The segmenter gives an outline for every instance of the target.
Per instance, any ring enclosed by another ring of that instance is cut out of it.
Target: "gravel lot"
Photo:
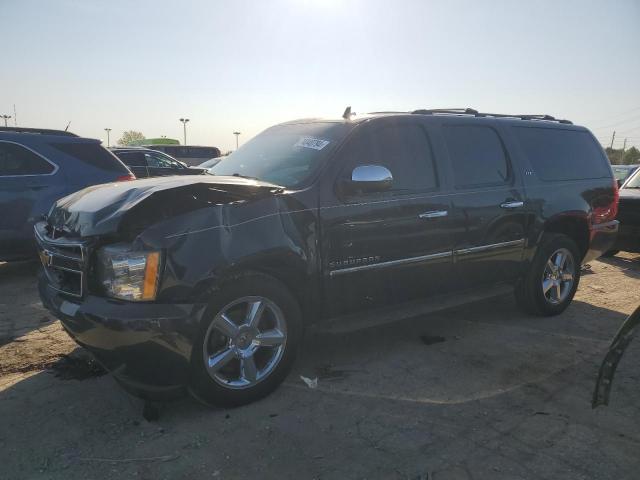
[[[640,380],[637,365],[640,358],[640,341],[631,344],[617,371],[610,406],[591,410],[590,400],[599,363],[617,327],[640,302],[640,255],[622,254],[614,259],[592,262],[592,273],[584,275],[574,304],[560,317],[541,319],[519,313],[511,295],[355,332],[310,335],[294,371],[277,393],[256,404],[232,410],[207,409],[187,399],[162,406],[160,420],[150,423],[141,418],[141,402],[126,395],[72,342],[39,303],[34,283],[36,263],[0,264],[0,479],[43,478],[141,478],[145,479],[254,478],[515,479],[637,479],[640,466]],[[298,376],[319,377],[317,389],[309,389]]]

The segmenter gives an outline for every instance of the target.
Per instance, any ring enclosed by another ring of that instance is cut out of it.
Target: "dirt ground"
[[[609,342],[624,318],[640,303],[640,255],[622,254],[614,259],[593,262],[591,272],[584,275],[574,304],[560,317],[539,319],[519,313],[510,295],[360,331],[316,334],[306,339],[302,357],[283,386],[266,400],[234,410],[208,409],[186,399],[163,405],[160,419],[150,423],[141,418],[141,402],[127,395],[65,335],[59,324],[40,306],[35,286],[36,263],[0,264],[0,479],[83,479],[308,478],[459,479],[638,479],[640,439],[640,338],[632,343],[619,366],[612,393],[611,406],[591,410],[590,403],[597,369]],[[318,377],[318,388],[310,389],[299,376]]]

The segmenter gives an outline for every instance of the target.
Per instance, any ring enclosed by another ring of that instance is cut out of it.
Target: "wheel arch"
[[[580,261],[584,258],[589,248],[590,237],[590,233],[588,220],[583,211],[578,214],[571,213],[554,216],[546,222],[542,231],[542,235],[550,233],[563,234],[572,239],[578,247],[580,254]]]
[[[215,275],[200,282],[195,289],[197,301],[207,302],[212,294],[220,288],[224,288],[224,284],[241,276],[247,276],[259,274],[268,276],[278,281],[291,293],[298,303],[302,316],[303,323],[308,325],[317,321],[321,310],[318,291],[320,287],[312,272],[308,272],[308,265],[299,259],[276,257],[269,259],[264,259],[259,262],[253,262],[249,260],[232,265]]]

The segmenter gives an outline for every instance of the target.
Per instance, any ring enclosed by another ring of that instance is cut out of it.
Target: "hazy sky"
[[[547,113],[589,126],[600,139],[607,142],[615,128],[619,147],[626,136],[631,144],[640,145],[640,0],[598,1],[454,1],[302,0],[254,1],[0,0],[1,53],[0,88],[0,113],[12,114],[15,103],[20,126],[63,128],[71,120],[71,130],[81,135],[105,139],[104,127],[112,127],[112,142],[126,129],[141,130],[148,138],[162,135],[182,139],[182,128],[177,118],[189,116],[188,143],[216,145],[228,150],[236,145],[232,131],[240,129],[245,140],[274,123],[300,117],[339,116],[348,104],[357,112],[435,107],[473,107],[484,111],[514,113]]]

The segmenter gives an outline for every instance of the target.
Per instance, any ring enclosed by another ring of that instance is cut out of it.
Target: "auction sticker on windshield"
[[[319,139],[305,136],[306,137],[301,137],[298,141],[294,146],[308,148],[316,150],[321,150],[331,142],[328,140]]]

